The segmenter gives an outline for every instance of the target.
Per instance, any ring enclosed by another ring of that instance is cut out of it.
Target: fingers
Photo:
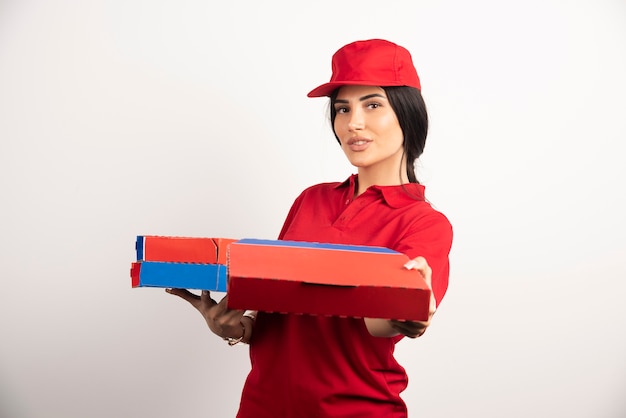
[[[432,270],[424,257],[419,256],[407,262],[404,267],[409,270],[418,270],[423,276],[429,285],[431,285],[432,274]]]
[[[199,300],[199,297],[186,289],[170,288],[164,289],[167,293],[175,295],[193,304],[195,301]]]
[[[419,337],[424,334],[428,326],[427,322],[412,321],[408,321],[390,320],[390,323],[393,329],[402,334],[410,338],[415,338]]]
[[[210,292],[206,291],[202,291],[201,296],[195,294],[186,289],[172,288],[168,288],[164,290],[170,294],[175,295],[187,301],[197,309],[201,311],[203,307],[208,308],[218,303],[210,297]]]
[[[226,295],[218,302],[211,298],[211,293],[207,290],[203,290],[199,296],[192,293],[186,289],[168,288],[166,292],[180,297],[188,302],[198,310],[202,315],[211,331],[217,335],[224,338],[237,338],[241,337],[243,328],[245,334],[245,329],[241,321],[244,311],[236,309],[232,310],[228,308],[228,295]]]
[[[212,307],[211,311],[211,315],[212,319],[219,322],[223,326],[238,326],[240,320],[243,315],[244,311],[239,309],[228,309],[228,295],[225,295],[221,300]]]
[[[214,305],[218,303],[213,299],[212,299],[210,295],[210,291],[206,290],[203,290],[201,293],[200,299],[203,304]]]
[[[240,318],[243,314],[243,310],[232,310],[228,308],[228,295],[225,295],[219,302],[215,302],[212,298],[211,300],[210,311],[208,314],[210,320],[214,321],[218,321],[222,326],[226,326],[229,324],[234,324],[238,323]]]
[[[205,317],[210,329],[216,334],[224,338],[237,338],[241,337],[243,332],[245,338],[245,327],[242,322],[243,310],[228,308],[228,295],[225,295],[217,304],[213,305]]]
[[[430,324],[430,321],[436,310],[436,303],[432,289],[432,270],[424,257],[419,256],[409,261],[403,266],[409,270],[416,270],[421,273],[430,291],[429,310],[429,317],[428,321],[405,321],[391,320],[390,322],[392,327],[398,332],[410,338],[416,338],[422,336]]]
[[[434,295],[432,291],[432,270],[424,257],[419,256],[407,262],[404,267],[410,270],[418,270],[422,275],[431,292],[430,305],[429,314],[432,318],[432,316],[436,310],[436,301]]]

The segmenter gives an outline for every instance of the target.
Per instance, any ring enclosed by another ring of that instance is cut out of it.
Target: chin
[[[364,168],[368,166],[369,165],[368,162],[362,160],[356,159],[349,159],[349,162],[355,167],[360,168]]]

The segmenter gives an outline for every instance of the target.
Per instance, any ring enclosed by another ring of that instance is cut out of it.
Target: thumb
[[[408,261],[404,266],[407,270],[417,270],[421,273],[429,287],[433,286],[432,285],[432,271],[425,258],[420,256]]]
[[[431,295],[429,305],[430,303],[430,315],[432,316],[436,310],[437,304],[436,299],[432,290],[432,270],[424,257],[419,256],[407,262],[404,267],[410,270],[418,270],[422,275],[430,291]]]

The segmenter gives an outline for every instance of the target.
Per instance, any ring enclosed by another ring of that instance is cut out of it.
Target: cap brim
[[[326,83],[321,85],[310,91],[307,95],[307,97],[322,97],[329,96],[338,88],[346,84],[342,83]]]
[[[389,83],[389,81],[383,81],[379,82],[373,81],[368,81],[353,80],[349,81],[340,81],[326,83],[321,85],[310,91],[307,95],[307,97],[318,97],[331,96],[334,91],[339,88],[346,85],[355,85],[378,86],[402,86],[406,84],[400,82],[396,83]]]

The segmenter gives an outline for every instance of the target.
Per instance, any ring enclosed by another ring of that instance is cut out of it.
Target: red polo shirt
[[[346,318],[304,315],[290,315],[259,312],[250,346],[251,369],[243,390],[238,418],[303,418],[324,417],[341,418],[356,417],[360,418],[407,417],[406,405],[400,397],[408,382],[406,373],[393,356],[395,344],[403,337],[386,338],[374,337],[369,334],[362,318]],[[439,305],[447,289],[449,269],[448,257],[452,240],[452,229],[448,219],[424,200],[424,186],[416,184],[397,186],[372,186],[357,198],[353,198],[357,176],[353,175],[343,183],[325,183],[309,187],[295,200],[278,239],[301,241],[387,247],[412,257],[424,256],[433,270],[433,292]]]

